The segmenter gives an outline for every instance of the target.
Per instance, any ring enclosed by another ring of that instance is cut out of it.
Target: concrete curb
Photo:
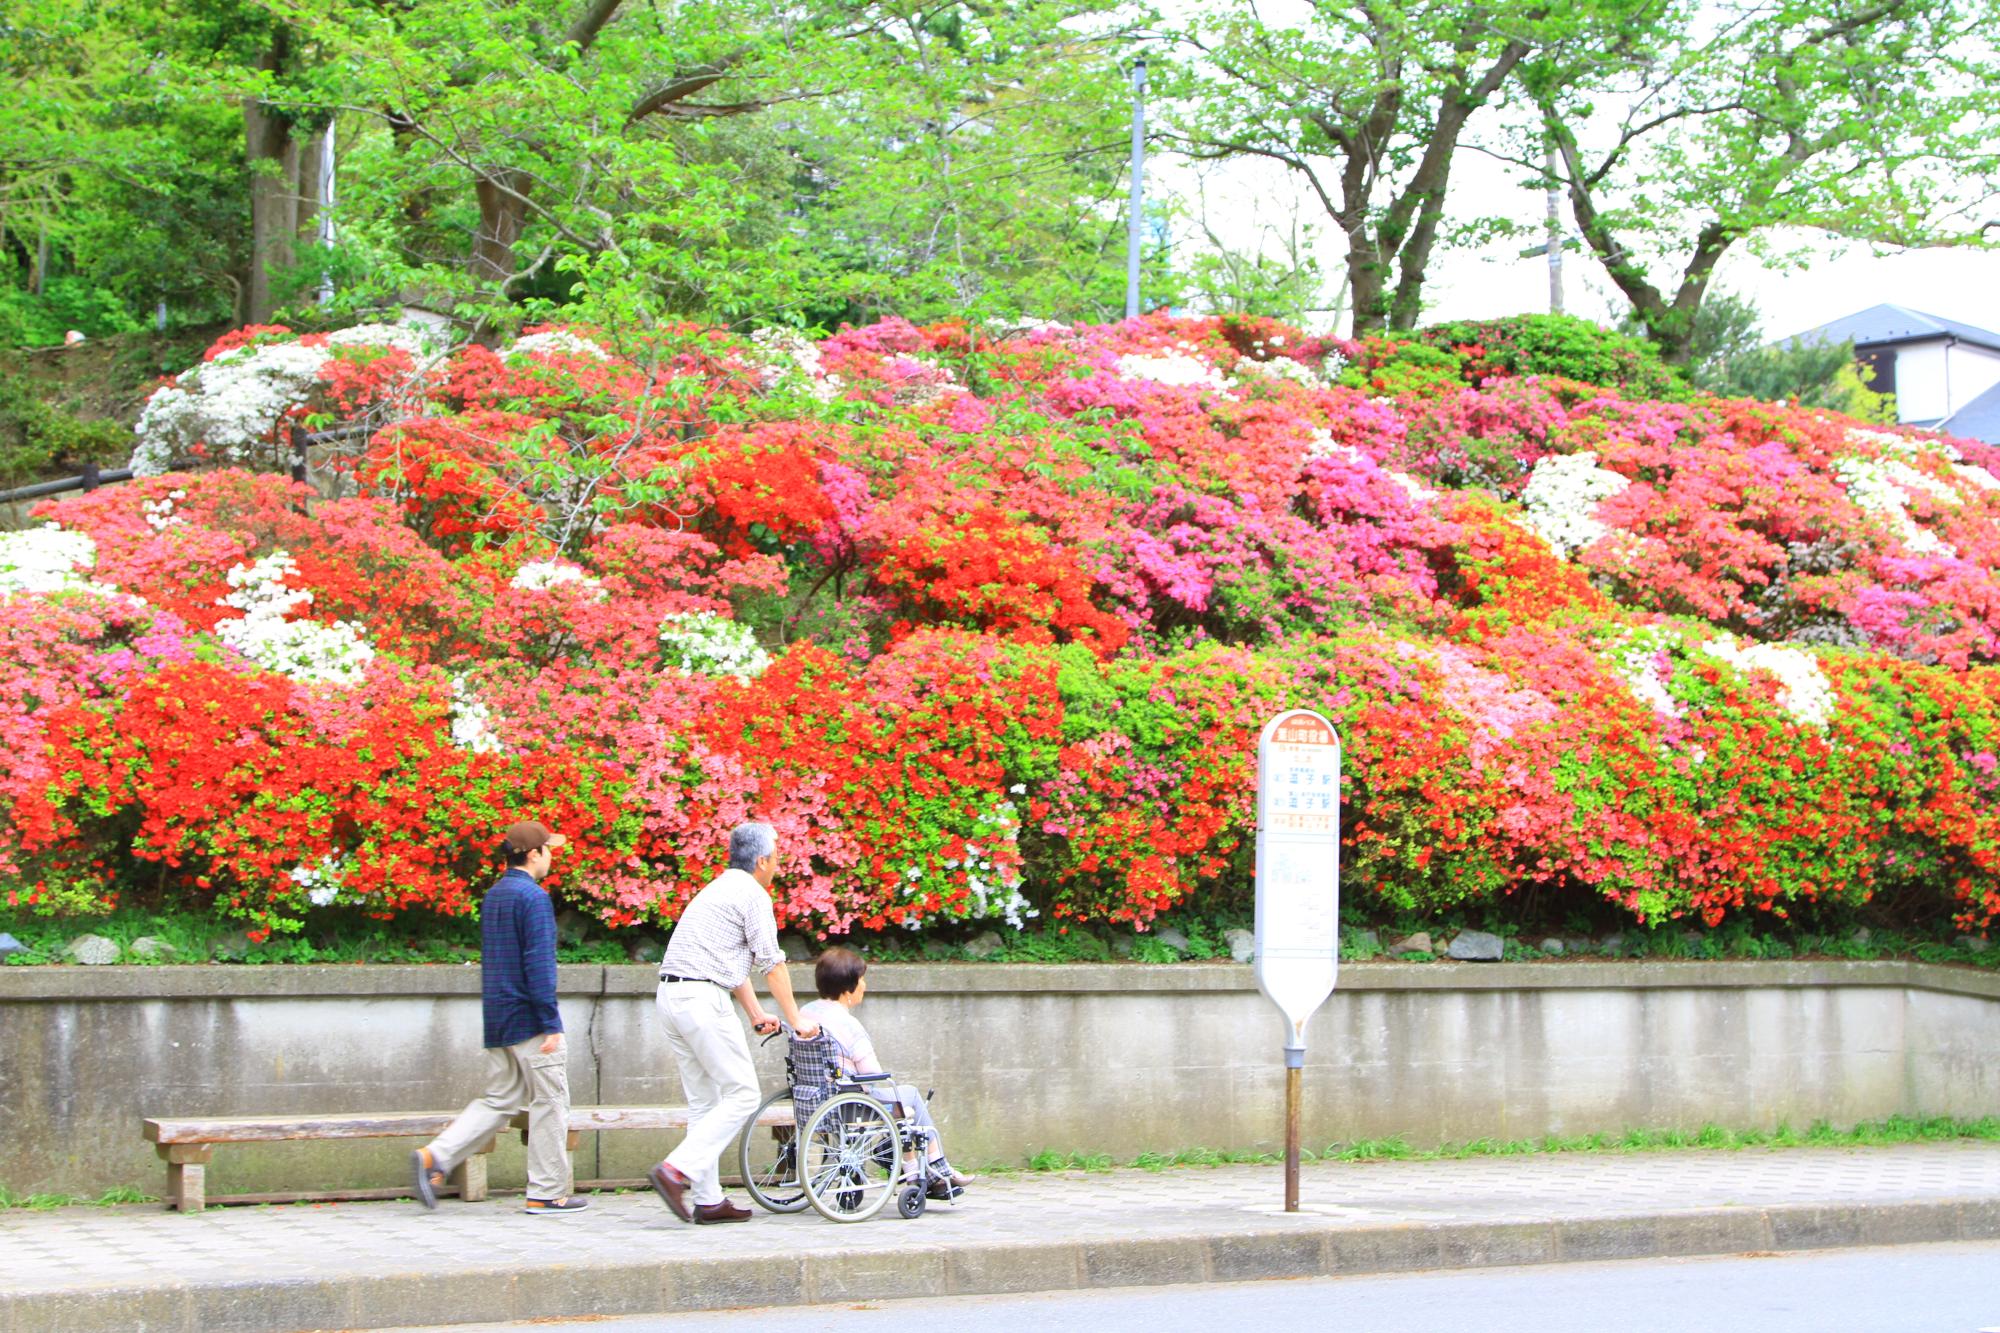
[[[595,1316],[617,1316],[935,1296],[1008,1294],[1210,1281],[1219,1282],[1976,1240],[2000,1238],[2000,1197],[1903,1203],[1732,1208],[1526,1222],[1330,1226],[1312,1214],[1280,1219],[1258,1232],[1021,1243],[930,1245],[785,1255],[375,1275],[355,1278],[209,1282],[48,1293],[0,1293],[0,1333],[91,1333],[140,1329],[165,1333],[263,1333]]]

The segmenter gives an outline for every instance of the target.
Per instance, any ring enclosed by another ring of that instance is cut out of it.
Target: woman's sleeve
[[[855,1065],[855,1072],[859,1074],[874,1074],[884,1072],[871,1039],[864,1028],[857,1022],[855,1026],[856,1037],[853,1050],[849,1053]]]

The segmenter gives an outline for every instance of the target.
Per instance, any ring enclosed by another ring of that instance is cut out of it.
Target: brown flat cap
[[[564,835],[552,833],[539,821],[526,821],[513,824],[503,833],[503,844],[514,853],[523,853],[545,847],[552,850],[562,847],[567,841]]]

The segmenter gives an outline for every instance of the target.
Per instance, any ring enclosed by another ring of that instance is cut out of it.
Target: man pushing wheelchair
[[[816,964],[815,981],[820,999],[797,1007],[778,941],[769,889],[777,874],[777,841],[769,824],[745,823],[730,833],[730,866],[689,901],[661,963],[658,1004],[692,1113],[684,1141],[648,1174],[654,1189],[679,1218],[699,1224],[746,1221],[754,1214],[721,1197],[719,1157],[739,1129],[743,1176],[755,1200],[781,1213],[811,1206],[836,1221],[870,1218],[893,1197],[906,1218],[922,1213],[926,1200],[955,1200],[969,1182],[946,1158],[936,1125],[916,1087],[892,1082],[854,1010],[866,995],[866,960],[850,949],[829,948]],[[788,1086],[761,1105],[744,1032],[728,1001],[733,994],[759,1033],[775,1034],[782,1025],[759,1005],[751,978],[759,970],[789,1029]],[[791,1102],[791,1126],[766,1126],[768,1109],[777,1101]]]

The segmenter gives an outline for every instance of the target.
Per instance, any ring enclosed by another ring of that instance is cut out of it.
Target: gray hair
[[[746,871],[752,870],[759,859],[774,854],[776,847],[776,833],[770,824],[758,822],[745,822],[731,830],[729,845],[729,867]]]

